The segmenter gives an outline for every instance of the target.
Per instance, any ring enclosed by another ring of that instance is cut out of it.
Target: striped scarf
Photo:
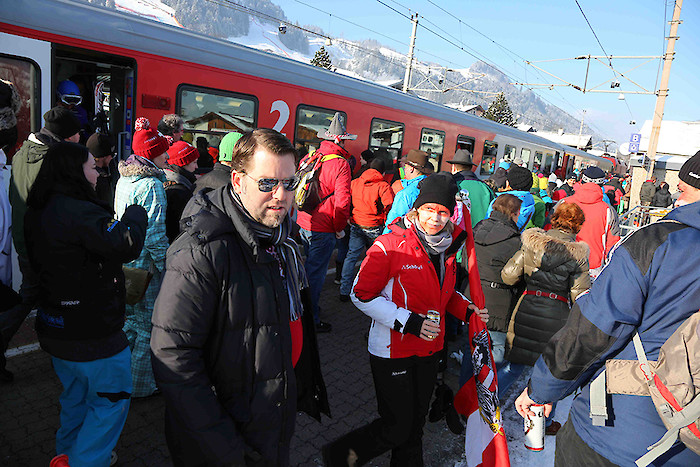
[[[299,247],[295,241],[289,236],[292,229],[292,220],[288,215],[278,227],[270,228],[256,221],[248,212],[243,205],[238,194],[231,189],[230,193],[236,207],[247,222],[261,247],[277,260],[280,274],[283,279],[283,283],[289,295],[290,307],[290,321],[297,321],[303,313],[303,307],[300,295],[300,290],[309,286],[302,262]]]

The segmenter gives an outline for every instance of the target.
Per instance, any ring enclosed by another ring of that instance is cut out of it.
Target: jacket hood
[[[223,235],[237,233],[241,238],[253,251],[253,255],[257,258],[260,250],[260,246],[255,235],[247,222],[235,206],[229,190],[229,185],[209,191],[200,191],[194,195],[190,202],[186,206],[181,217],[180,226],[183,234],[190,235],[203,244]]]
[[[369,168],[361,174],[360,178],[364,183],[366,185],[373,184],[378,182],[385,181],[383,175],[379,173],[376,169]]]
[[[533,264],[540,264],[539,268],[545,270],[550,270],[572,260],[581,261],[589,257],[589,247],[584,242],[575,242],[575,234],[564,232],[557,229],[553,229],[547,232],[538,228],[531,228],[522,233],[522,238],[523,246],[527,254],[533,255],[537,260],[533,261]]]
[[[153,163],[142,157],[132,154],[127,160],[119,162],[118,167],[119,172],[122,177],[131,177],[137,180],[148,177],[153,177],[165,181],[164,171],[153,164]]]
[[[690,204],[678,207],[669,212],[664,218],[667,220],[674,220],[689,226],[698,230],[700,230],[700,201]]]
[[[173,184],[179,184],[183,185],[191,191],[194,187],[194,182],[197,180],[194,174],[188,172],[184,169],[178,166],[170,166],[163,171],[168,182],[170,182]]]
[[[578,186],[575,190],[575,195],[576,201],[586,204],[592,204],[597,203],[603,201],[603,194],[602,190],[600,186],[594,183],[586,183]]]
[[[498,211],[492,211],[490,217],[479,222],[474,229],[474,243],[486,246],[496,244],[520,235],[516,224],[504,214]]]

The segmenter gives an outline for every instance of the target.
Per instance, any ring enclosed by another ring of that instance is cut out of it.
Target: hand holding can
[[[534,416],[528,414],[524,421],[524,427],[525,435],[524,444],[527,449],[533,451],[541,451],[544,449],[545,427],[544,405],[534,404],[529,407],[529,410],[535,414]]]

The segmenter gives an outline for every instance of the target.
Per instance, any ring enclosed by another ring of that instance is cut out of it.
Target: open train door
[[[131,154],[131,138],[134,110],[134,92],[136,63],[134,59],[118,55],[54,44],[53,53],[53,72],[52,89],[56,89],[67,80],[73,83],[80,90],[81,101],[73,106],[75,112],[80,118],[82,127],[81,142],[96,131],[110,135],[117,146],[117,161],[124,159]],[[54,93],[53,99],[55,103],[59,103],[58,93]]]

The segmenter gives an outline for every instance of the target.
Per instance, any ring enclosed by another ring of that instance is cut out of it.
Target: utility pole
[[[586,110],[582,110],[582,114],[580,126],[578,143],[577,146],[579,149],[583,149],[581,147],[581,143],[582,133],[583,129],[584,121]]]
[[[405,93],[407,93],[410,81],[414,51],[418,21],[418,14],[416,13],[411,16],[412,26],[412,32],[410,40],[410,44],[408,57],[408,61],[402,91]]]
[[[654,169],[657,147],[660,134],[660,129],[664,111],[665,100],[668,94],[668,88],[672,59],[673,61],[675,43],[678,37],[677,32],[680,22],[680,13],[683,0],[676,0],[669,34],[666,54],[664,56],[664,65],[653,118],[652,127],[647,154],[649,158],[649,163],[648,176],[651,177]]]

